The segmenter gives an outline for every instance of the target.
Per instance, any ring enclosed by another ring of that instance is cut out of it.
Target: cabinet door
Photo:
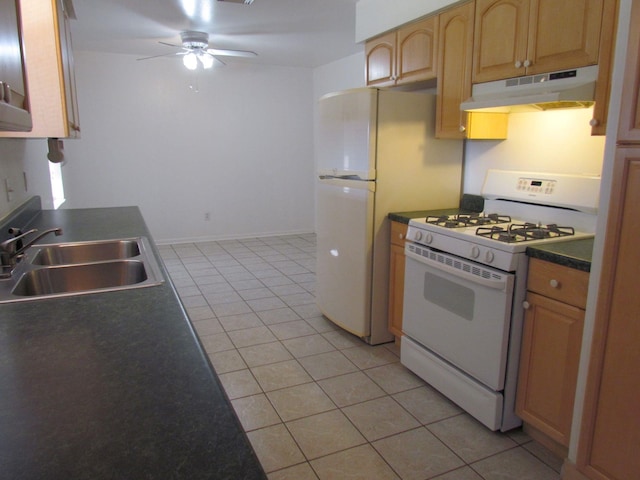
[[[632,7],[629,37],[629,46],[627,51],[627,55],[623,89],[620,122],[618,136],[618,142],[622,144],[635,143],[640,143],[640,7],[635,2],[633,9]]]
[[[437,77],[437,50],[438,16],[432,16],[421,21],[413,23],[399,29],[397,35],[396,68],[397,76],[396,80],[397,84],[429,80]]]
[[[640,471],[640,456],[637,449],[640,444],[640,383],[637,378],[640,367],[640,298],[637,283],[637,267],[640,262],[640,251],[637,246],[640,230],[640,148],[622,148],[616,154],[612,193],[604,251],[609,253],[604,256],[598,301],[596,309],[593,339],[585,399],[585,407],[578,450],[578,468],[590,478],[619,480],[637,478]]]
[[[404,243],[408,226],[399,222],[391,222],[390,256],[389,285],[389,331],[397,337],[402,336],[403,294],[404,296],[404,280],[405,264]]]
[[[471,95],[471,78],[473,35],[474,3],[472,2],[442,12],[439,17],[439,40],[438,69],[439,75],[437,92],[436,138],[446,138],[461,139],[466,137],[466,128],[467,114],[460,110],[460,103]]]
[[[597,64],[598,59],[600,32],[603,10],[603,0],[531,0],[528,42],[528,51],[526,59],[528,63],[527,74],[533,74]]]
[[[609,100],[610,96],[616,33],[617,29],[618,7],[618,0],[604,0],[598,60],[598,76],[596,81],[595,98],[595,104],[593,108],[593,117],[590,123],[592,127],[591,135],[606,135]]]
[[[476,0],[474,43],[474,58],[473,83],[478,83],[524,75],[525,73],[524,62],[527,57],[527,41],[529,10],[529,0]]]
[[[15,136],[15,131],[29,131],[32,125],[23,64],[23,44],[21,36],[19,3],[15,0],[0,0],[0,127],[0,131],[12,131],[5,136]]]
[[[367,86],[380,86],[393,85],[395,81],[396,32],[391,32],[366,42],[365,47],[365,81]]]
[[[527,295],[528,309],[526,310],[517,394],[516,413],[524,420],[563,446],[568,447],[570,434],[584,320],[584,310],[530,292]]]

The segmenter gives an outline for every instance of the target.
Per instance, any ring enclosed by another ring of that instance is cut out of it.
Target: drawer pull
[[[560,286],[560,282],[558,280],[554,279],[551,279],[549,283],[552,288],[559,288]]]

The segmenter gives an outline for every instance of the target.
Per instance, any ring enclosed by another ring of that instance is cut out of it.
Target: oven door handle
[[[443,271],[473,283],[482,285],[497,290],[505,290],[509,284],[506,275],[502,280],[492,279],[488,279],[478,275],[472,274],[433,260],[413,252],[405,250],[406,257],[413,259],[419,263],[425,264],[437,270]],[[460,263],[468,263],[462,261]],[[479,268],[482,269],[481,265]]]

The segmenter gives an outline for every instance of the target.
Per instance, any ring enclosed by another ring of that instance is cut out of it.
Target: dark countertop
[[[529,257],[536,258],[554,263],[583,271],[590,272],[594,239],[590,239],[572,240],[547,244],[543,246],[528,247],[526,251]]]
[[[456,208],[429,210],[424,210],[404,212],[392,212],[388,214],[388,218],[393,221],[408,224],[410,219],[417,218],[426,217],[430,215],[434,216],[459,214],[464,213],[477,213],[482,212],[484,205],[484,200],[480,195],[467,194],[463,194],[460,202],[460,206]]]
[[[129,290],[0,305],[0,477],[8,479],[93,479],[257,479],[266,477],[210,363],[199,342],[164,268],[165,282],[161,285]],[[78,241],[150,235],[136,206],[116,208],[43,211],[28,226],[43,229],[61,225],[65,233],[54,241]],[[53,241],[47,236],[41,242]]]

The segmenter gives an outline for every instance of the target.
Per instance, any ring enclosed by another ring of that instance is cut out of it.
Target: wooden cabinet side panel
[[[391,223],[389,283],[389,296],[388,319],[389,331],[397,337],[402,336],[402,326],[403,304],[405,263],[404,244],[409,225],[393,221]]]
[[[526,298],[530,305],[526,313],[517,397],[516,411],[524,420],[562,445],[568,446],[569,442],[584,320],[584,310],[529,292]]]
[[[471,79],[473,36],[474,1],[440,13],[439,26],[439,44],[438,67],[439,76],[438,80],[437,93],[436,138],[446,138],[461,139],[466,137],[466,113],[460,110],[460,103],[468,98],[471,94]]]
[[[436,78],[437,68],[438,16],[433,16],[419,22],[411,24],[399,30],[397,34],[397,62],[396,67],[398,84],[411,82],[428,80]]]
[[[532,74],[596,64],[598,60],[598,56],[600,37],[600,29],[603,11],[603,0],[564,0],[560,3],[556,0],[532,0],[530,12],[530,23],[527,58],[533,65],[527,69],[527,74]]]
[[[522,75],[525,73],[524,67],[519,68],[515,66],[516,61],[525,62],[527,51],[527,40],[529,9],[529,0],[476,0],[473,65],[473,84]]]
[[[596,312],[594,340],[588,378],[581,438],[578,455],[578,468],[597,478],[623,479],[636,478],[640,468],[640,457],[637,452],[640,441],[640,383],[637,378],[640,367],[640,298],[637,287],[637,266],[640,261],[640,251],[636,248],[640,231],[640,148],[619,148],[616,157],[613,192],[610,209],[605,251],[612,253],[603,259],[601,286]]]

